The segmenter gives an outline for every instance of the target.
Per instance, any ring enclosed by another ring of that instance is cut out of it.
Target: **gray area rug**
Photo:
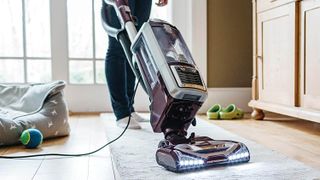
[[[119,179],[159,179],[163,180],[168,179],[172,180],[177,179],[181,180],[194,179],[198,180],[221,179],[244,179],[248,180],[255,179],[315,179],[320,180],[320,172],[307,166],[300,162],[291,159],[285,156],[253,142],[240,137],[219,127],[202,120],[198,120],[197,128],[191,127],[189,132],[194,132],[199,135],[205,135],[217,139],[226,139],[240,141],[247,145],[251,153],[251,159],[249,163],[237,165],[211,168],[203,170],[186,173],[174,173],[166,170],[157,164],[155,158],[155,153],[157,149],[158,142],[163,138],[162,134],[154,134],[149,123],[141,123],[144,129],[140,130],[128,130],[124,136],[110,146],[110,149],[114,165],[114,169]],[[113,114],[102,114],[100,119],[105,123],[107,136],[110,141],[119,135],[123,130],[118,128],[117,129]]]

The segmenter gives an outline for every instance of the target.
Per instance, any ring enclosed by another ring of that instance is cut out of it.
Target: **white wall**
[[[207,0],[173,0],[172,3],[172,7],[171,11],[172,15],[172,23],[180,30],[186,41],[191,51],[197,65],[205,81],[207,81],[207,15]],[[234,103],[247,112],[249,112],[252,110],[248,107],[248,103],[251,98],[251,88],[208,88],[208,98],[201,109],[200,108],[200,113],[205,113],[210,106],[216,103],[226,106],[227,104]]]

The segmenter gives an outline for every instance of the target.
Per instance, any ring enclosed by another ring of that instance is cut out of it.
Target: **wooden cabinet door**
[[[296,28],[295,24],[297,20],[296,15],[296,3],[294,2],[258,14],[257,19],[257,56],[259,92],[259,100],[279,104],[291,106],[295,106],[295,90],[296,84],[295,80],[296,46]]]
[[[301,2],[301,22],[300,26],[301,30],[300,63],[301,70],[300,77],[300,82],[301,105],[302,107],[320,110],[320,0],[306,0]]]

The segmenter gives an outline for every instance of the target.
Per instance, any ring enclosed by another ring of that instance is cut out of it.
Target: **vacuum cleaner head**
[[[186,144],[170,145],[169,143],[164,141],[160,143],[159,148],[156,153],[156,159],[158,164],[173,172],[179,172],[196,170],[202,168],[221,165],[227,165],[248,162],[250,159],[250,154],[248,148],[242,143],[237,142],[233,141],[223,140],[214,140],[208,137],[201,136],[203,137],[195,137],[190,144]]]

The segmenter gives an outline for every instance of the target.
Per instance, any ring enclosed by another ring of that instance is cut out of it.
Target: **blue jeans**
[[[136,78],[128,62],[121,45],[115,38],[109,36],[109,45],[106,56],[105,63],[105,73],[110,94],[112,106],[115,115],[118,120],[128,116],[134,111],[134,106],[129,102],[133,99],[135,82]],[[141,28],[142,24],[148,20],[150,15],[152,0],[129,0],[129,5],[132,13],[137,19],[137,29]],[[112,18],[117,18],[116,16],[112,16]]]

